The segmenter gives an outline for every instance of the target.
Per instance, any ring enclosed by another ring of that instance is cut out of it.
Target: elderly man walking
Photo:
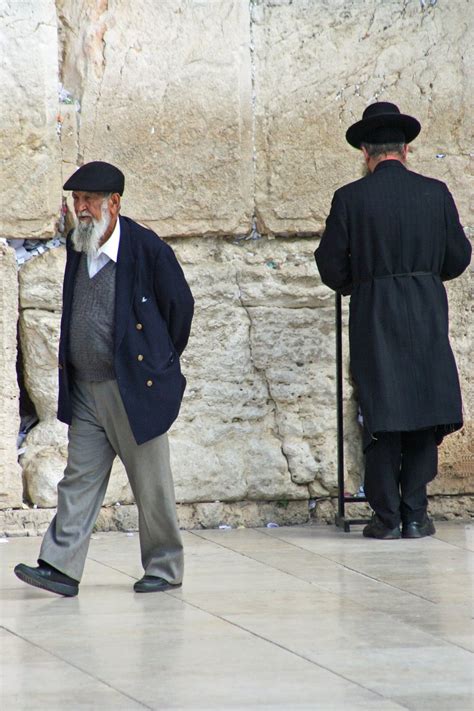
[[[325,231],[315,255],[321,278],[328,286],[344,295],[350,294],[350,360],[364,422],[365,494],[375,514],[362,533],[377,539],[417,538],[434,534],[435,528],[427,513],[426,485],[437,474],[437,446],[446,435],[462,427],[462,406],[458,375],[448,336],[448,304],[443,281],[458,277],[470,263],[471,247],[461,226],[454,201],[445,184],[408,170],[406,166],[408,145],[422,128],[415,118],[401,113],[396,105],[388,102],[378,102],[365,109],[362,119],[347,129],[346,140],[354,147],[362,150],[368,170],[366,177],[344,186],[335,192]]]
[[[118,168],[105,162],[95,161],[82,166],[65,182],[64,189],[71,191],[78,223],[68,238],[59,353],[59,395],[58,418],[69,425],[68,459],[63,479],[59,482],[57,513],[43,539],[37,567],[18,564],[14,572],[24,582],[64,596],[77,596],[91,533],[105,494],[113,461],[117,454],[125,466],[138,509],[141,557],[145,575],[133,585],[136,592],[161,591],[181,585],[183,573],[183,548],[178,524],[166,433],[178,414],[186,382],[180,370],[180,357],[188,341],[193,312],[193,299],[181,268],[171,248],[154,233],[119,213],[125,178]]]

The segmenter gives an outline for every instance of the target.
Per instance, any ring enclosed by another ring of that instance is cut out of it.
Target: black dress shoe
[[[387,540],[396,539],[400,539],[400,531],[399,527],[389,528],[383,522],[375,513],[370,522],[363,528],[363,536],[373,538]]]
[[[181,587],[181,584],[172,584],[160,577],[154,576],[146,575],[134,584],[134,591],[142,593],[164,591]]]
[[[24,582],[36,587],[64,596],[71,597],[78,595],[79,584],[76,580],[58,571],[49,565],[41,564],[37,567],[31,567],[24,564],[18,564],[14,570],[17,577]]]
[[[436,532],[436,530],[432,520],[426,515],[425,518],[420,522],[416,521],[402,524],[402,538],[420,538],[432,535]]]

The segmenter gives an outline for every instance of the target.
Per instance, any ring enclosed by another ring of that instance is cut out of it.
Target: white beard
[[[111,218],[108,208],[107,200],[104,201],[101,207],[102,215],[100,221],[92,217],[90,223],[83,223],[78,220],[71,236],[72,244],[75,251],[84,253],[92,257],[96,257],[99,248],[99,244],[110,224]]]

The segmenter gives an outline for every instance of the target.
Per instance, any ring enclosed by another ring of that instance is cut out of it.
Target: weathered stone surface
[[[252,501],[240,501],[229,503],[218,502],[186,504],[177,504],[178,516],[180,528],[184,529],[217,528],[221,525],[235,527],[254,527],[265,526],[269,523],[275,523],[281,526],[306,523],[309,519],[308,506],[307,501],[294,501],[282,506],[274,502]],[[138,531],[138,520],[136,506],[115,506],[102,509],[96,524],[96,531]]]
[[[263,1],[253,3],[252,22],[255,67],[256,175],[256,207],[262,230],[277,233],[318,231],[322,228],[334,190],[342,184],[361,177],[362,165],[357,153],[345,141],[345,132],[351,123],[361,118],[364,107],[377,100],[394,101],[405,112],[418,117],[423,127],[421,135],[414,143],[410,164],[415,170],[447,181],[458,203],[462,219],[469,224],[472,219],[474,179],[469,167],[472,144],[472,99],[474,87],[474,51],[469,29],[474,23],[474,6],[470,0],[421,4],[417,2],[366,0],[335,0],[329,4],[320,0],[284,2]]]
[[[24,447],[28,450],[31,448],[49,446],[59,450],[67,447],[67,425],[61,422],[54,416],[53,416],[39,422],[35,427],[30,430],[24,441]]]
[[[209,461],[216,451],[212,433],[221,432],[221,444],[229,453],[234,467],[220,466],[220,473],[214,478],[215,461],[209,464],[208,482],[214,482],[215,498],[225,499],[242,496],[239,476],[250,482],[238,452],[252,451],[254,441],[257,449],[267,443],[266,465],[256,467],[252,456],[249,460],[260,479],[268,471],[267,499],[308,497],[307,485],[310,481],[311,495],[322,494],[335,487],[336,470],[334,330],[334,297],[319,282],[312,254],[315,245],[312,240],[261,240],[236,243],[208,240],[201,242],[191,240],[173,243],[196,295],[196,315],[190,344],[183,361],[190,385],[177,426],[181,439],[193,447],[197,437],[212,447],[212,453],[202,454]],[[348,475],[352,488],[357,489],[360,476],[360,455],[357,446],[349,446],[347,453]],[[348,443],[357,440],[355,409],[350,387],[347,382],[346,393]],[[275,474],[284,454],[287,482],[283,491]],[[209,488],[196,480],[187,491],[209,492]],[[251,485],[247,490],[247,498],[262,498],[263,490],[252,493]],[[174,468],[179,492],[179,473],[186,464]],[[216,490],[221,484],[228,496]],[[210,426],[202,428],[203,416]]]
[[[62,301],[62,280],[64,272],[66,257],[66,247],[59,247],[50,250],[26,262],[19,271],[20,294],[20,308],[25,309],[37,309],[60,312]]]
[[[302,239],[233,241],[210,239],[171,240],[189,280],[196,299],[196,314],[189,346],[183,357],[183,369],[189,381],[182,410],[170,434],[171,453],[177,500],[182,503],[253,500],[296,500],[335,494],[337,465],[335,391],[334,296],[320,283],[313,260],[314,240]],[[22,324],[30,392],[42,418],[51,421],[56,411],[56,359],[59,313],[29,308],[23,311]],[[467,409],[472,407],[468,321],[469,275],[451,285],[453,340],[463,382]],[[347,328],[345,324],[345,423],[346,491],[355,492],[361,482],[363,466],[356,402],[347,370]],[[35,429],[27,439],[30,455],[24,462],[27,482],[33,477],[51,479],[47,505],[54,506],[55,485],[64,467],[55,454],[47,464],[56,474],[48,477],[45,457],[39,454],[59,445],[47,426],[35,439]],[[446,438],[441,454],[441,474],[432,486],[435,493],[471,492],[472,476],[463,470],[466,450],[448,444],[464,434]],[[27,304],[31,303],[31,282],[41,281],[43,270],[51,281],[47,292],[57,295],[63,269],[62,258],[45,255],[28,264],[29,273],[22,269],[22,293]],[[125,475],[110,485],[107,503],[130,501]],[[53,309],[55,302],[37,292],[41,304]],[[344,318],[347,322],[347,303],[344,299]]]
[[[312,241],[276,243],[267,240],[237,244],[215,240],[194,240],[175,244],[198,302],[190,345],[182,361],[190,382],[180,418],[171,432],[172,461],[178,502],[254,499],[307,499],[307,483],[314,482],[313,493],[325,493],[334,483],[335,433],[328,434],[327,411],[329,402],[334,403],[333,322],[333,298],[320,286],[312,260]],[[57,382],[56,362],[59,316],[56,312],[27,308],[21,315],[28,389],[42,420],[52,420],[56,412]],[[22,273],[22,300],[28,305],[33,302],[32,287],[42,280],[42,274],[48,275],[48,289],[36,296],[43,307],[54,309],[63,270],[63,258],[51,252],[29,263]],[[39,441],[27,440],[30,452],[24,462],[27,478],[44,476],[48,505],[54,505],[53,493],[63,468],[54,456],[49,465],[56,474],[47,474],[46,458],[38,453],[56,445],[45,428]],[[282,307],[271,307],[281,282]],[[320,454],[323,443],[329,460]]]
[[[445,438],[440,448],[439,455],[439,473],[435,480],[429,484],[429,494],[474,494],[474,422],[471,420],[466,422],[462,430]]]
[[[56,414],[58,383],[57,359],[62,303],[62,285],[66,253],[65,246],[48,251],[30,260],[22,266],[19,272],[20,291],[19,296],[21,310],[20,323],[20,334],[25,374],[26,387],[34,404],[40,420],[53,420]]]
[[[125,213],[129,206],[135,218],[150,225],[161,234],[243,233],[251,230],[252,204],[251,77],[249,43],[249,7],[240,0],[219,0],[194,2],[152,3],[142,0],[131,3],[118,3],[112,9],[105,0],[58,0],[63,55],[62,74],[64,87],[81,103],[76,155],[64,155],[65,167],[100,158],[120,165],[126,174]],[[76,142],[69,133],[65,147],[75,149]]]
[[[217,528],[222,525],[229,525],[234,528],[243,527],[261,527],[271,523],[276,523],[281,526],[288,525],[299,525],[311,521],[317,524],[325,523],[333,525],[338,502],[334,498],[327,500],[321,499],[309,517],[307,501],[292,501],[283,507],[274,502],[258,502],[240,501],[225,504],[221,502],[188,504],[178,504],[178,515],[180,528],[185,529]],[[13,537],[43,535],[55,513],[55,509],[26,508],[15,510],[0,510],[0,536]],[[432,496],[429,501],[429,511],[435,520],[463,520],[468,521],[474,519],[474,496]],[[136,505],[103,507],[96,522],[95,532],[119,531],[135,533],[138,529],[138,518]],[[348,516],[369,518],[370,512],[365,504],[348,506],[347,512]],[[352,527],[352,532],[362,532],[362,527]]]
[[[474,496],[434,496],[429,498],[429,510],[431,515],[438,520],[470,520],[474,519]]]
[[[16,441],[20,424],[19,415],[19,395],[16,372],[18,296],[17,269],[13,250],[0,242],[0,430],[0,509],[15,506],[20,506],[22,501],[22,487],[21,470],[17,461]]]
[[[445,438],[439,450],[439,475],[430,485],[430,493],[435,494],[457,494],[474,492],[474,372],[472,366],[473,340],[472,330],[473,294],[473,270],[471,266],[461,277],[446,284],[450,306],[450,338],[458,366],[463,399],[464,429]]]
[[[307,488],[295,485],[291,480],[285,458],[282,453],[280,440],[271,431],[266,431],[264,423],[220,425],[210,418],[201,422],[201,428],[181,426],[172,430],[170,439],[172,468],[174,474],[177,500],[181,502],[210,501],[217,499],[232,501],[239,498],[277,500],[308,498]]]
[[[55,513],[53,509],[35,509],[26,507],[12,510],[0,511],[0,536],[9,537],[31,536],[44,535]]]
[[[25,384],[41,421],[53,417],[56,411],[57,399],[57,355],[61,314],[57,312],[29,308],[21,311],[20,320],[20,334],[25,374]]]
[[[61,477],[67,452],[66,447],[43,446],[45,447],[30,447],[21,458],[25,483],[25,492],[27,501],[42,508],[49,508],[57,505],[56,489],[58,481]]]
[[[16,0],[3,0],[0,6],[0,53],[2,60],[0,67],[0,140],[2,147],[2,159],[0,163],[0,235],[10,237],[40,237],[53,233],[61,202],[59,139],[56,132],[56,119],[58,107],[58,50],[55,0],[38,0],[34,2],[20,2]]]
[[[474,497],[463,495],[451,496],[443,495],[429,496],[428,508],[430,516],[437,520],[464,520],[468,521],[474,519]],[[329,524],[334,524],[336,514],[338,507],[336,498],[331,499],[322,499],[317,501],[311,515],[311,520],[320,523],[325,522]],[[365,519],[369,520],[372,513],[368,504],[362,502],[355,504],[348,504],[345,510],[347,519]],[[354,526],[350,531],[360,531],[362,534],[362,527]]]
[[[253,501],[239,501],[230,503],[214,502],[209,503],[179,504],[177,508],[180,529],[197,529],[216,528],[222,525],[229,525],[235,528],[265,526],[269,523],[275,523],[281,526],[303,524],[309,520],[308,505],[307,501],[294,501],[282,506],[275,502]],[[55,509],[26,508],[17,510],[0,511],[0,535],[9,537],[43,535],[55,513]],[[115,531],[134,532],[138,530],[138,517],[136,505],[116,505],[102,508],[94,528],[96,532]]]

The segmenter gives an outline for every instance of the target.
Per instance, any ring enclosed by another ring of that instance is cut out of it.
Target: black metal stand
[[[341,295],[337,292],[335,301],[336,321],[336,375],[337,397],[337,457],[338,479],[338,511],[335,517],[335,524],[346,532],[350,532],[350,525],[364,524],[367,523],[367,519],[348,519],[345,515],[345,503],[359,503],[366,502],[366,498],[357,496],[345,496],[344,477],[344,435],[343,390],[343,365],[342,342],[342,300]]]

